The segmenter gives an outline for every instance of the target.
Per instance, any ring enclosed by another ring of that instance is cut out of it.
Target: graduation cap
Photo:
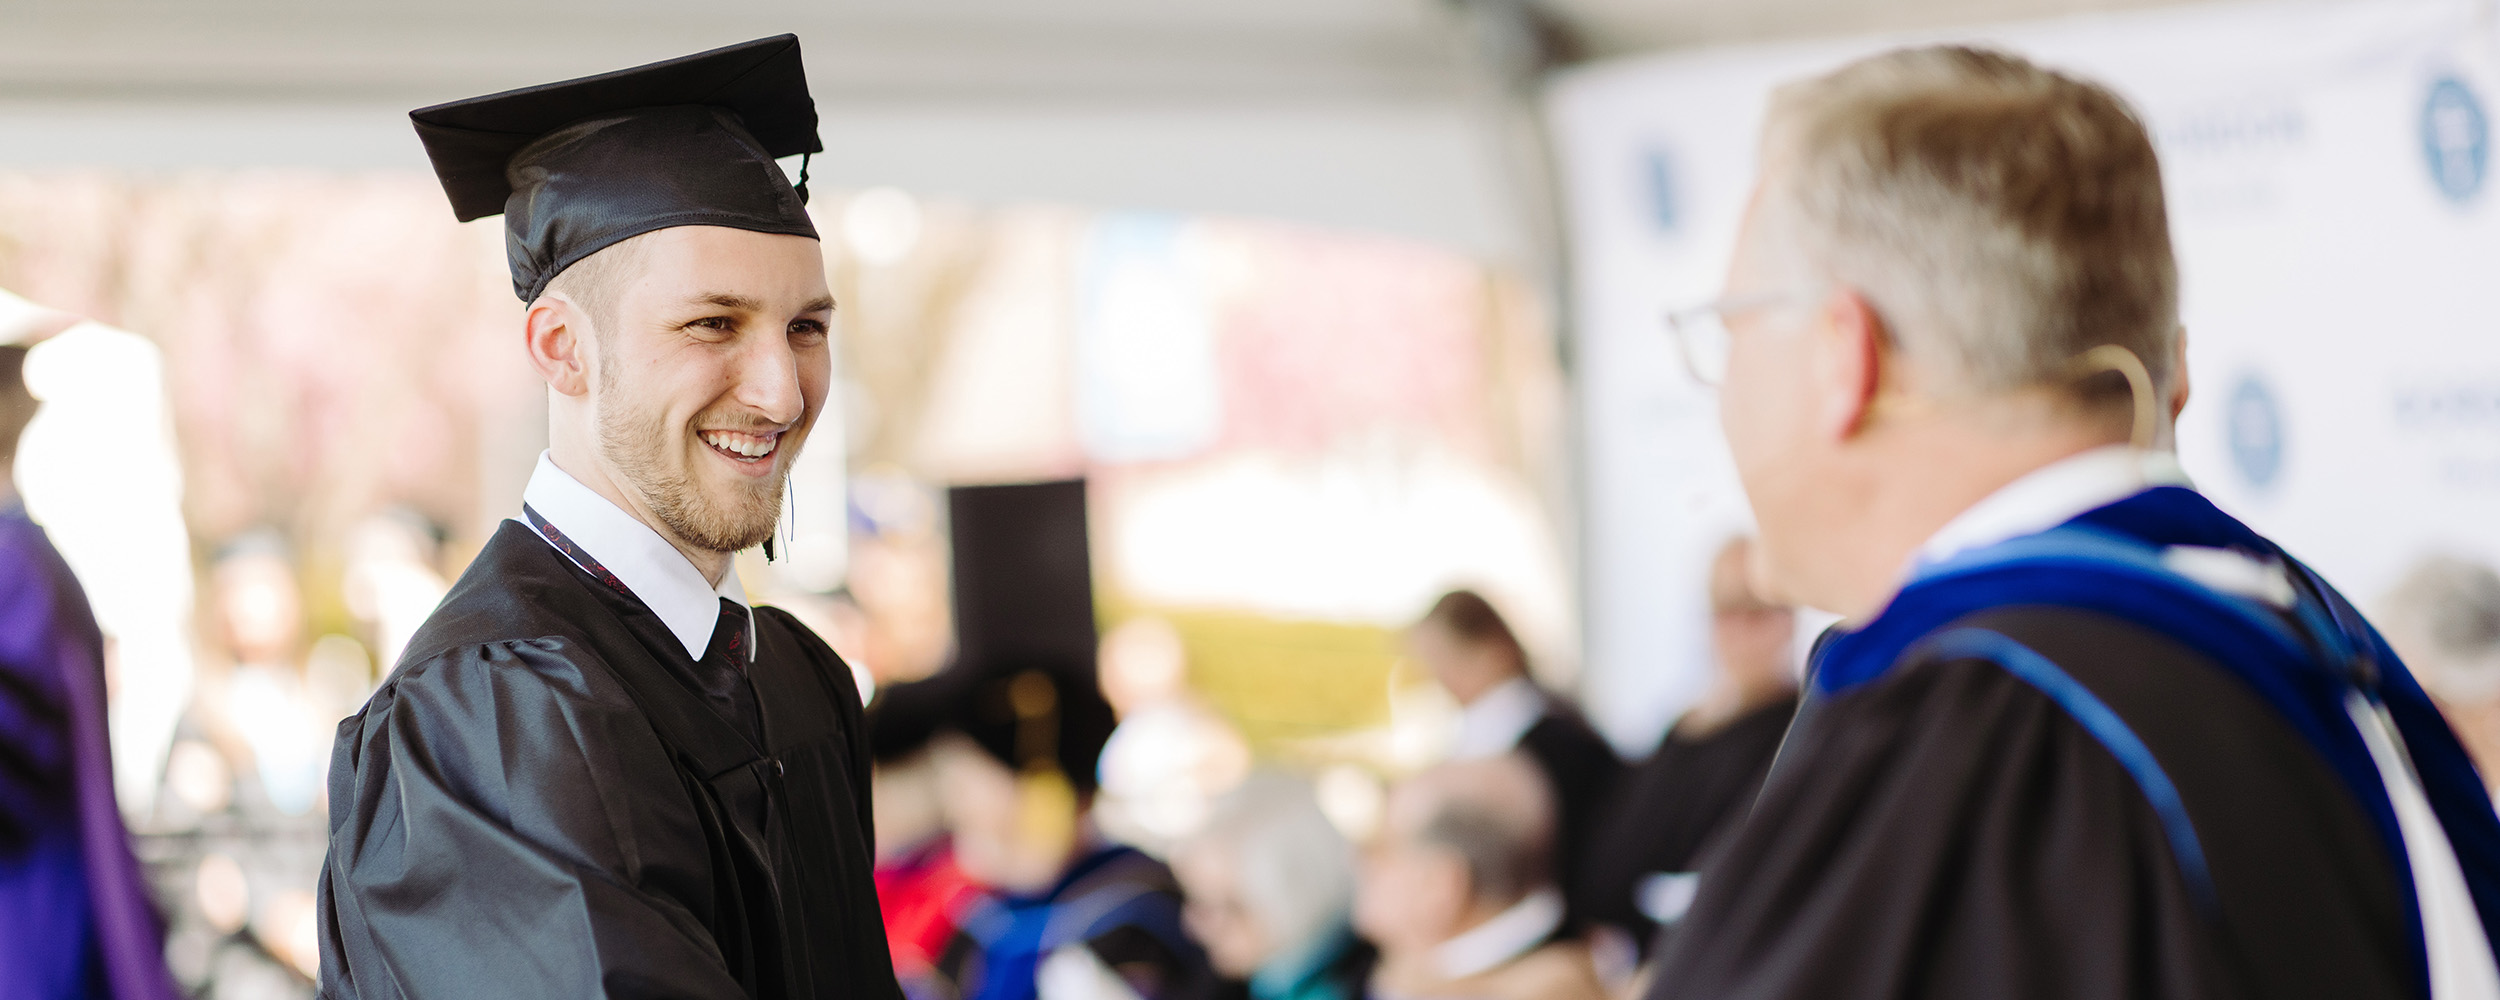
[[[872,756],[881,762],[910,756],[941,733],[957,733],[1014,772],[1049,770],[1062,774],[1076,793],[1089,795],[1097,785],[1099,757],[1118,720],[1090,677],[1051,667],[993,664],[986,669],[959,663],[928,679],[882,688],[869,710]]]
[[[1098,687],[1085,482],[1071,481],[953,487],[947,493],[956,642],[956,661],[926,680],[881,688],[870,710],[872,754],[880,761],[909,756],[940,732],[960,733],[1008,768],[1026,773],[1056,769],[1080,795],[1095,789],[1099,756],[1118,720]]]
[[[817,238],[804,206],[804,178],[795,190],[775,160],[823,151],[795,35],[783,34],[649,65],[418,109],[409,114],[460,221],[505,214],[507,253],[516,295],[530,302],[564,269],[600,250],[641,233],[674,226],[705,225]]]

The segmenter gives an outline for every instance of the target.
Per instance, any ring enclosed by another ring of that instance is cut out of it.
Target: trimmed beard
[[[661,451],[675,440],[662,413],[654,411],[646,415],[610,406],[604,398],[598,408],[599,448],[630,490],[637,494],[667,529],[690,544],[710,551],[732,553],[761,544],[771,537],[778,523],[785,484],[783,477],[772,477],[747,488],[734,487],[735,497],[723,503],[703,494],[686,474],[668,472]],[[616,385],[612,379],[603,379],[608,388]]]

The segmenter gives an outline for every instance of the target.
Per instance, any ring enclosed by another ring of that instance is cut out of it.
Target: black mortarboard
[[[599,250],[641,233],[674,226],[707,225],[816,238],[801,192],[794,190],[775,159],[823,151],[795,35],[785,34],[625,70],[438,105],[411,112],[411,118],[460,221],[505,214],[507,257],[518,296],[533,301],[562,270]]]
[[[1091,678],[1044,666],[1019,667],[1001,662],[977,666],[958,663],[927,679],[881,688],[868,713],[873,758],[883,762],[914,754],[940,733],[957,732],[1011,771],[1058,770],[1081,795],[1096,789],[1100,755],[1118,721]]]
[[[956,487],[948,491],[948,518],[957,660],[928,680],[882,688],[871,711],[872,751],[880,761],[913,753],[938,731],[958,731],[1011,769],[1028,770],[1048,762],[1062,770],[1080,793],[1094,789],[1099,755],[1117,721],[1095,678],[1095,639],[1085,482],[1077,481]]]

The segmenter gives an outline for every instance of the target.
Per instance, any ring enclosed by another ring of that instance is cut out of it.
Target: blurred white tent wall
[[[1748,517],[1716,423],[1715,397],[1681,375],[1662,318],[1669,310],[1715,298],[1752,178],[1758,125],[1771,87],[1901,44],[1952,40],[1999,46],[2109,84],[2137,107],[2159,149],[2178,260],[2194,398],[2180,421],[2179,452],[2191,476],[2217,503],[2283,543],[2359,601],[2371,600],[2424,551],[2500,557],[2500,333],[2485,300],[2500,253],[2500,196],[2491,149],[2500,93],[2500,5],[2488,0],[2301,0],[2207,5],[1950,32],[1741,47],[1614,61],[1572,71],[1551,92],[1550,115],[1570,192],[1575,333],[1582,426],[1586,700],[1600,725],[1627,747],[1648,740],[1707,680],[1701,568],[1709,552]]]

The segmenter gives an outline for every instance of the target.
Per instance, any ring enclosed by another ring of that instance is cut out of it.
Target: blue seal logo
[[[2252,373],[2242,377],[2231,394],[2226,415],[2226,427],[2229,449],[2234,466],[2248,485],[2262,491],[2272,487],[2281,473],[2284,447],[2281,412],[2273,393],[2262,379]]]
[[[1676,171],[1670,154],[1662,147],[1652,147],[1643,154],[1641,160],[1641,183],[1648,205],[1651,224],[1660,234],[1675,234],[1680,225]]]
[[[2423,107],[2420,127],[2424,153],[2434,185],[2451,201],[2463,204],[2478,193],[2485,178],[2489,147],[2489,130],[2486,115],[2472,91],[2460,80],[2450,75],[2434,82]]]

